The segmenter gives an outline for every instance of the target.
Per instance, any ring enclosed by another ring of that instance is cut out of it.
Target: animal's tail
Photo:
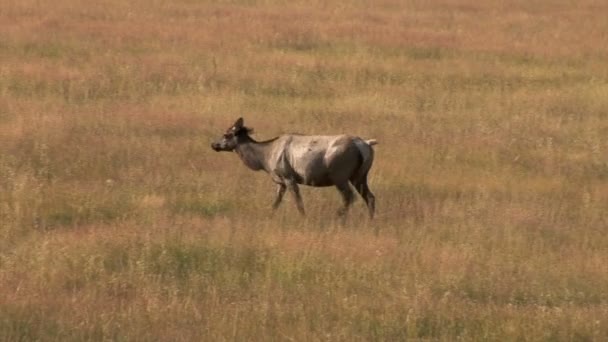
[[[375,139],[368,139],[370,140],[365,140],[366,143],[370,146],[372,146],[378,144],[378,141]]]

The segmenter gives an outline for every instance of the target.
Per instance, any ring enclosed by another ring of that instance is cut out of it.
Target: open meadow
[[[192,0],[76,1],[7,0],[0,5],[0,341],[396,341],[405,340],[476,341],[608,341],[608,11],[608,1],[388,0],[374,1]],[[300,218],[290,195],[273,216],[271,208],[276,188],[266,173],[249,171],[235,154],[213,152],[209,146],[240,116],[255,130],[254,139],[265,140],[286,132],[310,134],[348,133],[379,141],[369,180],[377,199],[377,219],[369,221],[363,201],[358,197],[344,225],[334,214],[342,201],[336,189],[300,187],[308,216]]]

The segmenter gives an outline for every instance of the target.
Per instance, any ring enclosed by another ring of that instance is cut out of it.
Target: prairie
[[[124,340],[129,341],[345,341],[396,340],[599,341],[608,339],[608,20],[608,3],[600,1],[491,1],[453,0],[423,1],[319,1],[243,0],[225,1],[105,0],[100,2],[7,0],[0,11],[0,341]],[[261,140],[287,132],[318,134],[348,133],[379,140],[369,183],[377,198],[377,219],[369,221],[361,198],[355,203],[345,224],[334,216],[341,199],[335,189],[301,188],[308,216],[301,219],[289,195],[274,216],[270,210],[275,188],[266,174],[249,171],[234,154],[213,152],[208,145],[241,115]]]

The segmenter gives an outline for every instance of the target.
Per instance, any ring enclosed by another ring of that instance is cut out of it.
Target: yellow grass
[[[0,340],[316,341],[321,340],[608,340],[608,67],[608,4],[603,1],[334,1],[100,1],[7,1],[0,12]],[[378,218],[370,223],[361,200],[356,203],[345,226],[334,217],[341,200],[334,189],[302,189],[308,216],[300,219],[290,197],[273,217],[269,214],[275,188],[266,174],[249,172],[233,154],[213,152],[208,145],[241,115],[262,140],[286,132],[329,134],[345,132],[380,141],[369,182],[378,199]]]

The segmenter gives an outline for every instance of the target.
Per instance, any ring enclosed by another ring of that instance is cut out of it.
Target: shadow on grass
[[[173,214],[190,215],[197,215],[205,217],[212,217],[228,213],[233,209],[234,205],[231,203],[220,201],[213,201],[200,197],[185,196],[183,197],[179,197],[173,200],[169,205],[170,210]]]

